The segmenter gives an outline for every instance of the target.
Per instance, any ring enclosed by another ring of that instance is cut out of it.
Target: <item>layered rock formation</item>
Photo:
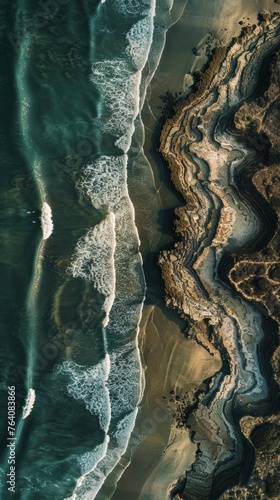
[[[168,162],[173,182],[186,201],[186,205],[176,210],[175,228],[179,237],[172,250],[162,252],[159,260],[165,284],[167,305],[176,309],[189,323],[188,335],[206,348],[212,356],[222,356],[224,367],[207,383],[208,389],[190,409],[181,407],[178,418],[182,424],[190,428],[198,447],[197,458],[179,495],[189,500],[219,498],[229,486],[247,481],[254,467],[255,442],[246,439],[240,421],[249,415],[251,430],[257,425],[255,418],[277,410],[277,386],[271,375],[273,366],[275,379],[279,381],[278,352],[273,353],[277,347],[277,327],[275,321],[279,321],[279,269],[278,252],[279,244],[278,221],[279,193],[277,189],[279,150],[278,135],[279,107],[279,58],[277,51],[280,41],[279,15],[270,16],[262,15],[258,25],[245,28],[238,39],[234,39],[230,47],[217,49],[207,70],[201,76],[197,91],[177,105],[175,115],[167,121],[162,131],[160,150]]]

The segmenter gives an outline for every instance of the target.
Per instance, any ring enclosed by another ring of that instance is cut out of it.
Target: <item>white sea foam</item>
[[[106,120],[101,123],[101,127],[103,131],[109,133],[119,139],[122,137],[122,151],[127,152],[129,148],[133,131],[133,123],[138,111],[137,108],[137,102],[138,96],[137,89],[139,85],[139,74],[131,71],[128,64],[125,60],[121,59],[106,60],[94,63],[92,67],[92,73],[90,77],[91,81],[95,84],[102,94],[102,98],[104,109],[106,113]]]
[[[22,419],[23,419],[27,418],[30,414],[34,405],[36,396],[34,388],[33,390],[31,387],[28,391],[27,397],[25,401],[25,404],[23,408],[23,412]]]
[[[109,390],[112,415],[115,417],[121,416],[124,412],[133,411],[136,407],[139,401],[139,397],[141,390],[141,380],[139,379],[139,375],[141,368],[138,353],[135,342],[131,342],[114,350],[110,357],[111,363],[111,367],[107,382],[107,386]]]
[[[137,71],[131,70],[129,63],[123,58],[100,61],[93,64],[92,69],[91,80],[101,92],[103,105],[105,112],[105,120],[100,122],[102,130],[116,137],[115,145],[126,153],[131,145],[131,140],[134,130],[134,122],[139,112],[139,106],[140,102],[139,98],[142,73],[141,72],[147,62],[153,36],[153,18],[155,14],[155,0],[151,0],[150,2],[141,6],[142,14],[146,16],[133,25],[126,36],[128,43],[126,51],[129,61],[135,67]],[[138,2],[118,2],[118,7],[122,10],[125,6],[125,13],[128,14],[131,8],[131,13],[137,12]]]
[[[115,295],[115,275],[114,256],[116,244],[115,235],[115,216],[111,212],[106,218],[79,239],[75,249],[71,264],[68,271],[74,277],[80,277],[88,281],[92,281],[95,289],[101,293],[105,298],[103,306],[106,316],[103,322],[105,327],[108,324],[110,311],[114,301]]]
[[[130,199],[127,190],[127,196],[122,198],[115,209],[115,221],[116,233],[119,233],[118,236],[124,245],[126,241],[128,246],[132,251],[131,242],[136,242],[136,247],[134,243],[133,244],[133,251],[137,250],[138,246],[140,245],[140,241],[136,226],[135,225],[135,212],[134,207]],[[129,254],[133,254],[131,250]]]
[[[79,479],[73,494],[69,500],[91,500],[95,498],[110,473],[115,467],[126,450],[131,433],[134,427],[140,398],[142,394],[139,389],[139,366],[140,362],[139,351],[134,341],[113,351],[107,364],[107,377],[102,374],[103,368],[80,367],[71,361],[64,362],[61,371],[69,375],[71,380],[67,387],[69,394],[75,398],[83,401],[88,409],[93,413],[99,413],[101,427],[106,414],[106,408],[101,404],[105,396],[99,381],[103,381],[105,390],[109,388],[111,417],[120,419],[110,433],[110,442],[107,435],[107,441],[95,448],[92,452],[81,455],[77,459],[80,466],[82,475]],[[96,374],[99,382],[96,383]],[[100,401],[97,408],[97,400]],[[105,429],[108,429],[108,421]]]
[[[114,468],[127,448],[128,443],[138,410],[137,405],[139,400],[139,363],[135,342],[131,342],[125,346],[118,348],[111,353],[110,362],[108,354],[106,360],[93,367],[82,367],[71,361],[66,361],[57,370],[69,376],[70,380],[67,386],[68,393],[76,399],[82,401],[90,412],[98,416],[101,428],[108,432],[110,420],[107,415],[120,418],[110,435],[110,441],[108,435],[105,442],[95,448],[92,452],[83,454],[77,458],[82,474],[78,481],[70,500],[91,500],[95,498],[108,475]],[[131,412],[124,416],[125,412]],[[111,373],[111,380],[108,379]]]
[[[134,122],[140,110],[140,90],[142,73],[141,72],[147,62],[152,42],[154,26],[153,19],[155,15],[155,0],[151,0],[147,3],[130,1],[115,1],[115,7],[122,15],[126,16],[130,14],[137,15],[141,14],[144,17],[134,24],[129,31],[126,36],[128,43],[126,51],[129,61],[122,57],[109,60],[105,60],[94,63],[92,67],[91,80],[101,92],[102,98],[104,119],[100,121],[100,126],[103,132],[109,133],[116,138],[115,145],[126,153],[129,149],[133,133],[135,129]],[[136,72],[131,69],[131,63],[136,68]]]
[[[135,410],[128,414],[122,419],[118,422],[116,430],[112,435],[112,439],[115,439],[117,443],[119,448],[123,451],[126,450],[129,438],[131,433],[130,431],[134,428],[136,416],[137,416],[137,409],[133,409]]]
[[[99,208],[105,207],[111,210],[120,200],[123,196],[127,194],[126,183],[127,177],[126,168],[127,156],[104,156],[106,155],[100,157],[91,164],[86,166],[83,171],[81,180],[78,182],[77,186],[91,201],[94,207]]]
[[[126,36],[129,44],[126,51],[131,61],[137,70],[142,70],[147,61],[149,53],[152,40],[153,30],[153,20],[152,16],[148,16],[134,24]]]
[[[88,452],[84,454],[77,457],[78,464],[80,465],[82,476],[78,480],[74,491],[72,496],[64,500],[78,500],[81,498],[79,492],[81,485],[83,485],[86,480],[87,483],[87,476],[92,473],[98,464],[105,456],[109,441],[110,440],[107,434],[104,442],[96,447],[92,452]]]
[[[42,227],[43,239],[47,239],[52,234],[53,230],[52,212],[51,208],[48,203],[44,202],[43,203],[41,217],[41,223]]]
[[[109,437],[107,436],[106,440],[101,444],[95,447],[93,451],[84,453],[85,454],[80,455],[77,457],[77,461],[80,467],[81,471],[83,475],[93,470],[93,469],[102,458],[104,457],[106,450],[107,445],[109,441]]]
[[[142,14],[142,15],[149,9],[150,5],[150,1],[148,0],[142,0],[141,2],[138,0],[114,0],[114,7],[117,12],[125,17],[130,16],[137,16],[137,17]]]
[[[91,367],[78,365],[78,364],[71,360],[64,361],[62,365],[56,368],[58,372],[68,376],[69,380],[67,386],[67,390],[70,396],[77,400],[82,401],[85,405],[86,409],[98,417],[101,429],[107,432],[109,427],[111,415],[111,408],[108,389],[106,385],[110,369],[110,359],[107,354],[104,360]]]
[[[134,411],[128,414],[119,421],[115,431],[112,435],[108,446],[107,453],[94,469],[94,470],[83,477],[83,481],[77,487],[75,491],[75,496],[73,495],[70,500],[93,500],[100,490],[106,478],[114,468],[116,464],[127,448],[129,437],[134,426],[137,413],[137,408]]]

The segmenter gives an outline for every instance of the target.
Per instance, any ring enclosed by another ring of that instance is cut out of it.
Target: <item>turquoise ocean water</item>
[[[151,171],[142,151],[144,136],[140,113],[147,90],[163,50],[166,31],[172,23],[172,10],[186,3],[178,1],[174,8],[172,0],[108,0],[99,2],[95,0],[0,0],[0,78],[1,236],[0,244],[1,362],[1,435],[0,498],[27,500],[106,498],[101,488],[127,448],[143,389],[143,376],[137,340],[138,330],[146,289],[142,258],[139,252],[139,238],[129,187],[149,204],[143,223],[150,230],[156,223],[156,192]],[[7,406],[9,386],[15,386],[16,492],[8,491],[7,476],[10,470],[8,440]]]

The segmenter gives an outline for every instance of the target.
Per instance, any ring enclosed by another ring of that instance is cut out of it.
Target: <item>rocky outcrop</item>
[[[230,500],[250,498],[257,500],[266,500],[269,498],[279,498],[280,492],[280,475],[279,466],[280,444],[280,435],[279,414],[267,418],[257,417],[258,418],[246,417],[240,421],[243,432],[247,439],[251,442],[255,449],[255,465],[251,476],[246,485],[233,487],[222,495],[221,500]]]
[[[270,241],[260,251],[245,255],[238,254],[234,256],[234,264],[229,273],[230,282],[242,296],[249,300],[254,300],[263,304],[266,308],[268,315],[280,324],[280,264],[279,260],[280,236],[279,218],[280,214],[280,192],[279,188],[280,174],[280,140],[279,136],[280,120],[280,53],[276,53],[272,59],[269,70],[270,74],[270,80],[268,88],[262,96],[252,101],[244,103],[239,109],[234,118],[235,125],[238,132],[252,138],[260,136],[266,137],[269,145],[269,150],[264,163],[260,163],[252,178],[252,182],[255,187],[272,210],[271,216],[275,219],[275,231]]]
[[[213,357],[221,354],[223,361],[222,370],[213,376],[204,395],[200,393],[199,398],[189,411],[180,408],[180,423],[190,428],[198,449],[192,469],[187,475],[181,497],[189,500],[208,499],[216,500],[230,486],[248,479],[254,467],[254,442],[245,439],[240,420],[247,414],[255,418],[276,408],[276,383],[269,380],[271,365],[276,369],[279,353],[274,354],[270,366],[268,356],[262,354],[266,339],[277,348],[275,320],[279,320],[278,298],[279,284],[277,253],[279,245],[278,228],[278,197],[276,183],[279,173],[278,158],[279,150],[277,121],[280,115],[278,106],[279,84],[279,58],[276,52],[280,42],[279,15],[261,16],[259,25],[244,29],[241,36],[233,41],[230,47],[216,50],[211,63],[201,78],[196,92],[177,104],[175,115],[167,121],[162,130],[160,150],[168,163],[174,184],[186,201],[186,205],[175,210],[175,229],[179,239],[172,250],[163,251],[159,259],[165,286],[167,305],[175,309],[188,320],[190,327],[187,333],[210,352]]]

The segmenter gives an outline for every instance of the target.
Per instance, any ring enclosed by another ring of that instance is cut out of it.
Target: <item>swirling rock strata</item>
[[[253,469],[253,447],[245,440],[239,421],[246,415],[260,415],[269,409],[272,390],[265,377],[259,347],[264,336],[262,311],[255,305],[257,300],[264,302],[264,292],[257,295],[252,276],[257,268],[265,287],[274,284],[270,290],[274,297],[278,296],[276,253],[265,258],[260,253],[256,263],[239,250],[261,245],[263,231],[273,234],[276,218],[271,221],[265,207],[261,211],[257,196],[254,204],[254,188],[244,189],[243,179],[252,178],[255,185],[266,198],[273,195],[273,178],[257,168],[261,161],[266,162],[269,149],[272,158],[278,158],[277,133],[268,141],[268,129],[273,128],[272,106],[277,107],[279,85],[277,79],[278,58],[268,91],[256,86],[257,79],[262,77],[267,55],[276,51],[280,41],[279,15],[264,15],[257,26],[244,29],[242,35],[233,41],[230,47],[217,49],[208,70],[202,75],[196,92],[178,104],[174,117],[168,120],[162,129],[160,149],[170,168],[173,182],[186,201],[186,205],[175,210],[175,230],[179,237],[172,250],[163,251],[159,259],[165,286],[167,305],[175,309],[190,322],[188,334],[215,356],[220,352],[223,360],[223,367],[208,384],[208,391],[186,415],[185,425],[193,431],[198,448],[196,461],[187,476],[181,497],[189,500],[202,499],[217,499],[229,486],[246,480]],[[222,279],[224,266],[223,262],[230,253],[233,266],[224,283]],[[273,305],[264,304],[273,319],[278,313],[274,300]],[[247,289],[241,277],[245,268],[248,275]],[[254,95],[262,92],[262,100],[256,100]],[[248,298],[248,287],[253,295]],[[279,172],[273,167],[275,175]]]

